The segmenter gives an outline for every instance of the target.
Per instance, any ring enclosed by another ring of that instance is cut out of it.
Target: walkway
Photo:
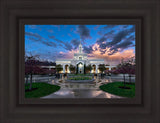
[[[59,86],[61,86],[61,89],[58,91],[44,97],[41,98],[44,98],[72,98],[122,98],[124,97],[117,96],[103,91],[99,89],[99,87],[102,83],[104,84],[110,82],[106,79],[103,79],[101,82],[95,83],[67,83],[62,82]],[[55,79],[49,84],[56,84],[59,82],[57,81],[59,80]]]

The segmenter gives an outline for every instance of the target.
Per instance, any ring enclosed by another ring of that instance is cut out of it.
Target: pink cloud
[[[124,59],[129,58],[135,56],[134,49],[131,49],[125,50],[121,52],[121,49],[118,49],[118,52],[114,53],[113,55],[109,55],[110,51],[110,48],[105,47],[107,48],[105,49],[100,49],[99,46],[98,44],[94,44],[92,47],[93,51],[90,55],[89,53],[89,56],[94,56],[90,58],[94,59],[92,58],[97,59],[104,59],[106,64],[108,64],[117,65],[121,60],[123,57]],[[101,54],[101,51],[100,50],[106,51],[105,52],[104,54]]]
[[[103,54],[102,55],[100,50],[103,50],[101,49],[100,49],[98,44],[94,44],[92,47],[93,50],[92,53],[88,54],[88,59],[103,59],[105,60],[105,64],[115,65],[119,64],[122,58],[126,59],[131,57],[135,56],[134,49],[131,49],[125,50],[121,52],[119,48],[119,51],[113,54],[114,55],[109,55],[110,49],[110,48],[103,49],[107,51]],[[74,50],[72,50],[65,53],[64,52],[60,52],[60,53],[65,55],[66,57],[64,58],[71,59],[72,59],[74,55],[74,53],[77,53],[78,51],[78,49]]]

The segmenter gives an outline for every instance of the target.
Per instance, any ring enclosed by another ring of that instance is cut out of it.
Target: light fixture
[[[81,64],[79,66],[81,69],[83,65]]]

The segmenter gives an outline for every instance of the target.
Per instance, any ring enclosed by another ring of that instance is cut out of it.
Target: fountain
[[[94,76],[93,74],[69,74],[71,75],[67,75],[66,83],[67,82],[73,82],[76,83],[74,82],[81,83],[93,83],[95,81]]]

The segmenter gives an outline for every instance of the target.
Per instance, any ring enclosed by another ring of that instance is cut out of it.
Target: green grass
[[[89,77],[77,76],[78,77],[74,77],[68,78],[71,80],[91,80],[93,78]]]
[[[110,83],[102,85],[99,87],[100,89],[106,92],[120,96],[133,98],[135,95],[135,84],[134,83],[130,84],[126,84],[126,87],[130,87],[132,89],[123,89],[118,87],[120,86],[124,86],[123,82],[112,82],[114,83]]]
[[[60,86],[48,84],[46,83],[32,83],[32,88],[37,88],[37,89],[30,91],[26,91],[25,94],[25,98],[37,98],[45,96],[57,91],[60,89]],[[25,85],[25,90],[28,90],[29,89],[29,85]]]

